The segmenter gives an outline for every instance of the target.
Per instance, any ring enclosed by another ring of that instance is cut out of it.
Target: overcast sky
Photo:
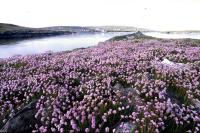
[[[148,28],[158,30],[200,30],[200,0],[0,0],[0,23],[11,23],[20,25],[24,26],[35,27],[54,26],[59,25],[93,26],[110,25],[119,25],[134,26],[144,28]]]

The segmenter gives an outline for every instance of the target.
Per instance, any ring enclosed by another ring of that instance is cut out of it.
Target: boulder
[[[0,131],[0,132],[17,133],[27,133],[32,131],[32,127],[35,125],[36,121],[35,115],[36,113],[36,107],[35,109],[36,103],[38,101],[33,101],[35,102],[32,102],[26,106],[21,110],[14,115],[13,117],[9,119],[5,125],[4,125]]]

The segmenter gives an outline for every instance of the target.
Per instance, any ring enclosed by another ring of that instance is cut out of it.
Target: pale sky
[[[157,30],[200,30],[200,0],[0,0],[0,23],[10,23],[19,25],[23,26],[34,27],[59,26],[73,26],[71,25],[80,26],[92,26],[115,25],[132,26]]]

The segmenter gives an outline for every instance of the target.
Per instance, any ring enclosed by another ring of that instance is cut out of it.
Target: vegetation
[[[175,133],[190,132],[199,132],[200,126],[200,68],[200,49],[199,45],[193,45],[193,42],[182,40],[163,40],[150,38],[139,41],[140,32],[134,35],[137,41],[129,40],[111,41],[107,41],[98,45],[98,46],[85,49],[78,49],[71,52],[67,52],[48,54],[49,53],[31,56],[17,57],[6,59],[0,61],[0,125],[2,128],[9,119],[32,101],[36,101],[35,109],[36,109],[34,116],[36,120],[30,129],[33,132],[117,132],[121,131],[120,127],[124,127],[123,131],[138,133],[152,133],[159,132],[164,133],[171,132]],[[184,63],[179,63],[183,61],[184,56]]]

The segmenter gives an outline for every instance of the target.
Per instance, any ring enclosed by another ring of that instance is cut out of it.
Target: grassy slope
[[[108,40],[113,41],[125,40],[138,39],[155,39],[157,38],[152,38],[154,37],[144,35],[142,32],[138,31],[138,32],[126,35],[118,36],[116,36]]]
[[[29,29],[31,28],[23,27],[11,24],[0,23],[0,32],[10,31],[17,30],[22,30]]]
[[[34,28],[24,27],[16,25],[3,23],[0,23],[0,32],[6,32],[19,31],[17,32],[22,31],[36,31],[34,32],[41,31],[64,31],[59,27],[52,27],[38,28]],[[67,31],[69,30],[64,30]]]
[[[51,30],[53,29],[43,28],[33,28],[23,27],[11,24],[8,24],[0,23],[0,39],[8,39],[21,38],[25,38],[40,37],[49,36],[58,35],[67,34],[71,34],[72,32],[66,30],[64,31],[59,29],[55,29]]]
[[[139,30],[140,31],[149,31],[149,30],[141,28],[132,27],[128,26],[90,26],[86,27],[76,26],[55,26],[51,27],[37,28],[31,28],[19,26],[11,24],[0,23],[0,32],[10,31],[14,31],[19,30],[17,31],[30,30],[36,30],[34,31],[41,30],[45,30],[62,31],[79,32],[84,32],[82,31],[89,32],[97,32],[101,31],[110,32],[134,32]]]
[[[148,36],[143,34],[142,32],[138,31],[138,32],[126,35],[118,36],[112,37],[114,38],[109,39],[109,41],[116,41],[125,40],[123,41],[127,40],[131,40],[135,39],[142,40],[149,39],[164,40],[169,40],[167,39],[156,38],[154,37]],[[172,40],[178,40],[182,41],[187,44],[187,43],[193,46],[199,46],[200,44],[200,39],[193,39],[189,38],[185,38],[183,39],[169,39]]]

